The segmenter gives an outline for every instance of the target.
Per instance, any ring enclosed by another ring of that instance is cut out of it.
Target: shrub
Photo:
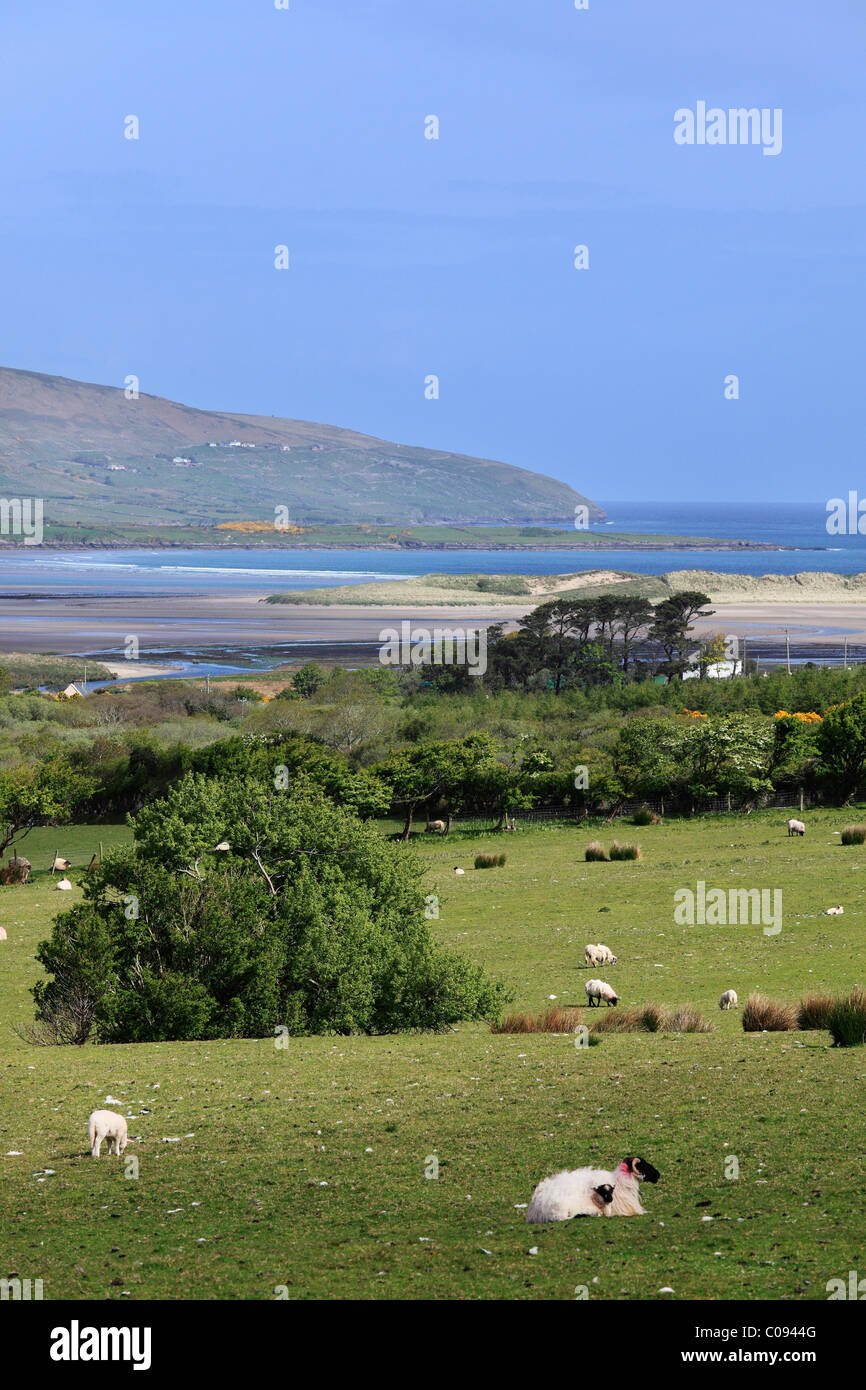
[[[797,1007],[797,1029],[802,1030],[826,1030],[829,1026],[829,1016],[834,1004],[833,996],[813,994],[801,1001]]]
[[[596,841],[590,844],[586,849],[585,854],[585,860],[589,862],[594,862],[607,861],[607,855],[603,847],[600,842]]]
[[[640,860],[642,857],[642,850],[639,844],[620,844],[615,841],[611,844],[609,855],[611,861],[618,860]]]
[[[866,840],[866,825],[848,825],[844,827],[841,836],[841,843],[844,845],[863,844]]]
[[[742,1011],[742,1024],[744,1031],[750,1032],[771,1031],[787,1031],[796,1029],[797,1023],[795,1007],[753,993],[748,999]]]
[[[630,822],[636,826],[646,826],[659,823],[660,817],[646,808],[642,808],[636,811]]]
[[[111,852],[88,878],[84,900],[55,918],[51,937],[37,951],[47,975],[34,989],[38,1019],[48,1029],[68,1030],[69,1010],[89,1021],[99,1042],[136,1042],[272,1036],[281,1024],[291,1035],[381,1033],[441,1029],[459,1020],[497,1018],[509,995],[477,965],[437,944],[424,913],[423,867],[408,848],[387,843],[375,828],[335,804],[311,784],[275,797],[256,779],[189,776],[134,818],[132,848]],[[135,896],[139,915],[127,920],[117,901]],[[232,848],[217,855],[212,848],[226,837]]]
[[[502,853],[480,853],[475,856],[474,865],[475,869],[482,869],[505,866],[506,861],[506,854]]]
[[[842,1047],[863,1045],[866,1041],[866,991],[857,987],[849,995],[834,1000],[828,1014],[827,1026],[833,1037],[835,1045]]]

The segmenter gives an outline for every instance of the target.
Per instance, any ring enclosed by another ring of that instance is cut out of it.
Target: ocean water
[[[642,552],[619,550],[582,554],[571,551],[460,551],[294,550],[109,550],[53,551],[35,547],[0,554],[0,591],[7,593],[158,594],[189,594],[210,591],[273,591],[367,583],[434,572],[461,574],[470,572],[552,574],[607,567],[651,575],[680,569],[708,569],[737,574],[789,574],[805,571],[866,572],[866,536],[828,536],[825,503],[768,504],[604,503],[609,521],[590,527],[592,532],[660,533],[760,541],[786,547],[776,552],[683,551],[673,550]]]

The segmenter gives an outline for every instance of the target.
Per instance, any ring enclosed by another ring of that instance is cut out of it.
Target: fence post
[[[799,790],[799,808],[802,814],[804,808],[804,795],[802,785]]]

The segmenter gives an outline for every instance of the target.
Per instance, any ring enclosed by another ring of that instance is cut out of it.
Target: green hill
[[[0,367],[0,497],[43,497],[46,523],[83,521],[98,525],[174,523],[201,524],[243,520],[273,523],[275,507],[287,507],[290,523],[497,523],[570,522],[577,504],[587,505],[592,520],[602,520],[604,511],[567,485],[547,476],[501,462],[392,443],[345,429],[305,421],[198,410],[148,394],[129,401],[122,389]]]

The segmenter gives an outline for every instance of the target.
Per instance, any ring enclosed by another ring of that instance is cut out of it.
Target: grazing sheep
[[[459,867],[455,867],[453,871],[455,875],[465,875],[465,870]]]
[[[585,1174],[590,1171],[585,1169],[573,1172],[563,1171],[539,1183],[534,1192],[526,1214],[527,1223],[536,1224],[602,1215],[610,1215],[614,1192],[612,1184],[608,1183],[591,1186],[585,1182]]]
[[[592,979],[585,982],[585,989],[588,999],[588,1004],[591,1008],[594,1002],[596,1007],[600,1007],[600,1000],[604,999],[609,1007],[618,1005],[618,997],[610,985],[599,979]]]
[[[793,818],[788,820],[787,824],[788,836],[799,835],[801,836],[805,834],[805,824],[801,821]]]
[[[532,1197],[526,1216],[528,1222],[536,1224],[603,1212],[607,1216],[627,1216],[645,1214],[638,1195],[638,1186],[641,1181],[657,1182],[660,1176],[657,1170],[644,1159],[628,1157],[612,1172],[587,1168],[557,1173],[539,1183]],[[612,1188],[612,1201],[606,1195]]]
[[[843,915],[844,911],[843,906],[839,905],[840,906],[831,907],[827,909],[824,915]]]
[[[445,822],[440,819],[427,822],[425,829],[425,833],[435,833],[444,834],[446,829]]]
[[[738,997],[736,991],[732,989],[727,989],[721,996],[719,1003],[720,1010],[726,1010],[737,1007],[738,1002]]]
[[[602,943],[597,943],[596,949],[600,954],[601,961],[608,964],[617,964],[617,959],[610,949]]]
[[[586,965],[598,965],[602,963],[604,958],[598,945],[586,944],[584,955]]]
[[[121,1156],[128,1142],[128,1132],[127,1121],[122,1115],[103,1109],[92,1112],[89,1118],[88,1130],[92,1156],[99,1158],[103,1140],[107,1140],[107,1153],[111,1152],[112,1142],[116,1156]]]

